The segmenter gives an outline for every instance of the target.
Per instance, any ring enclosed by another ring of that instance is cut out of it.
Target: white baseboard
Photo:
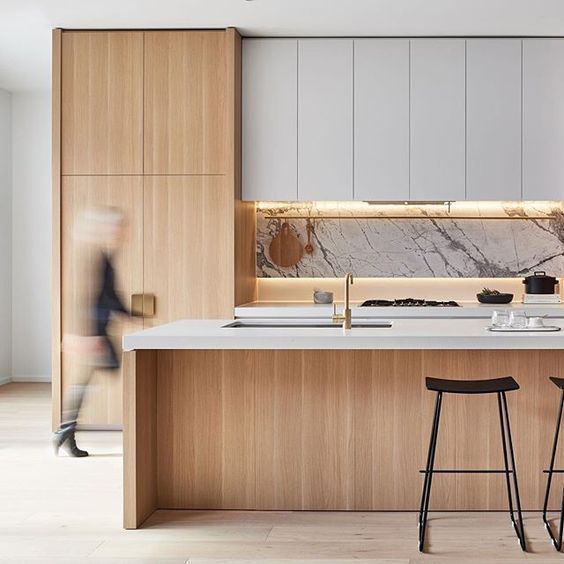
[[[3,385],[8,383],[11,382],[11,378],[7,376],[0,376],[0,385]]]
[[[40,375],[12,375],[10,380],[13,382],[31,382],[35,383],[40,382],[51,383],[51,376],[48,374],[42,374]]]

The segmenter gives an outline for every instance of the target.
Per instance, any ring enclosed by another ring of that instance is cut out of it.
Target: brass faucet
[[[336,312],[336,308],[334,305],[334,313],[332,317],[333,322],[338,323],[342,323],[343,329],[351,329],[352,325],[352,314],[350,306],[350,285],[354,284],[354,278],[352,273],[348,272],[345,276],[345,293],[344,310],[343,315],[338,315]]]

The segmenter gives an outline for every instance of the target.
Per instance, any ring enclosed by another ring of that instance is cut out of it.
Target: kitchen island
[[[435,396],[424,388],[424,376],[460,379],[478,379],[512,375],[522,387],[508,396],[523,509],[540,509],[545,482],[542,470],[548,463],[559,394],[547,377],[564,375],[564,331],[551,333],[488,333],[485,319],[394,319],[390,328],[354,328],[346,333],[337,327],[231,327],[232,320],[179,321],[124,337],[124,527],[137,528],[155,509],[364,510],[417,510],[422,482],[418,470],[424,466]],[[446,396],[444,403],[436,461],[437,468],[503,467],[496,397]],[[468,509],[504,509],[506,504],[504,476],[462,475],[436,475],[431,508]],[[564,325],[561,320],[551,320],[550,324]]]

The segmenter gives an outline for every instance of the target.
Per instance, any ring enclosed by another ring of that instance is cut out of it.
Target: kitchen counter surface
[[[242,349],[246,350],[261,349],[453,349],[564,349],[564,331],[554,332],[494,333],[487,330],[488,321],[484,319],[406,319],[393,319],[391,328],[354,328],[346,332],[339,326],[328,328],[301,327],[257,328],[224,328],[234,320],[182,320],[127,335],[123,339],[124,350],[157,349]],[[564,327],[564,320],[556,320],[547,324]]]
[[[490,318],[492,310],[501,309],[517,309],[526,311],[528,315],[534,316],[544,315],[555,318],[564,318],[564,304],[524,304],[515,302],[505,305],[491,305],[481,304],[475,301],[469,302],[459,301],[460,307],[359,307],[361,302],[351,302],[353,317],[378,318]],[[333,312],[333,304],[316,304],[309,302],[253,302],[235,308],[235,318],[329,318]],[[342,311],[342,302],[337,302],[337,310]]]

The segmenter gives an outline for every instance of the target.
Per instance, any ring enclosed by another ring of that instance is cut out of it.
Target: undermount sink
[[[329,328],[338,329],[343,326],[339,323],[333,323],[332,321],[314,320],[289,320],[285,321],[263,320],[238,320],[222,326],[222,328]],[[364,320],[352,321],[352,328],[392,328],[392,322],[388,320]]]

